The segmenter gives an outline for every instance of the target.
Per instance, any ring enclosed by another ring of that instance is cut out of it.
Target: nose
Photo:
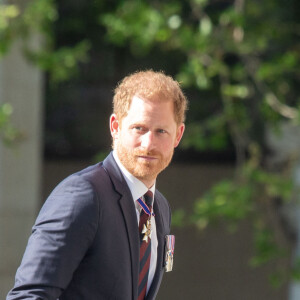
[[[154,136],[152,132],[150,131],[149,131],[143,135],[141,141],[141,147],[148,151],[151,151],[154,147]]]

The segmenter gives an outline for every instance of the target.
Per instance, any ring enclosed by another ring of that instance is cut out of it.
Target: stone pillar
[[[294,187],[295,192],[294,193],[294,201],[293,205],[289,209],[289,215],[290,215],[292,219],[292,223],[294,227],[294,231],[296,232],[296,245],[294,253],[294,263],[300,259],[300,200],[299,192],[300,190],[300,160],[298,160],[294,167],[293,177]],[[298,281],[292,280],[290,284],[290,289],[289,300],[296,300],[300,299],[300,282]],[[300,131],[297,137],[299,140],[300,138]],[[300,151],[300,148],[298,148],[298,151]]]
[[[9,289],[11,289],[14,283],[14,276],[17,268],[20,263],[35,218],[39,207],[41,156],[41,138],[43,126],[42,121],[42,91],[43,81],[41,72],[34,66],[25,59],[22,53],[22,47],[21,42],[15,42],[8,54],[0,63],[0,103],[9,102],[14,108],[12,119],[14,126],[18,128],[24,136],[24,140],[13,148],[5,146],[0,142],[0,299],[4,299]],[[40,43],[37,37],[32,40],[34,47]]]
[[[290,202],[284,205],[281,212],[291,229],[296,235],[296,246],[293,254],[294,260],[291,264],[300,259],[300,193],[299,195],[300,187],[300,127],[287,122],[280,125],[280,134],[278,135],[271,131],[267,137],[267,141],[273,153],[272,158],[270,158],[270,164],[292,166],[291,173],[293,185],[293,196]],[[289,288],[289,300],[296,300],[300,299],[300,282],[298,281],[291,280]]]

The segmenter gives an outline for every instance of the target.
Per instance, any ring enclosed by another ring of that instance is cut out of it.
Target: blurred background
[[[170,167],[159,176],[157,186],[168,199],[173,211],[173,232],[176,236],[174,271],[165,275],[157,300],[165,299],[292,300],[300,299],[300,215],[299,198],[300,176],[300,105],[299,86],[300,82],[299,1],[295,0],[193,0],[152,1],[132,0],[62,0],[1,0],[0,5],[0,298],[4,299],[8,291],[13,286],[15,272],[21,260],[32,226],[40,208],[52,189],[66,176],[104,158],[112,148],[108,125],[114,88],[123,77],[137,70],[162,70],[179,81],[190,103],[186,121],[187,129]]]

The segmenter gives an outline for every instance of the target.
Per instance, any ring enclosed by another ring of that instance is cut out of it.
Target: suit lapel
[[[120,195],[119,203],[123,214],[126,226],[131,255],[132,284],[133,294],[133,299],[137,299],[137,292],[138,288],[137,285],[138,281],[139,263],[139,234],[138,230],[136,213],[134,204],[131,193],[124,178],[115,161],[111,153],[102,164],[108,173],[114,185],[116,190]]]
[[[164,235],[165,237],[162,218],[159,199],[155,197],[154,205],[155,219],[157,234],[158,245],[157,254],[157,264],[155,273],[151,286],[147,295],[146,299],[153,299],[160,281],[161,276],[161,271],[163,266],[164,258],[164,246],[165,248]]]
[[[131,195],[129,197],[124,195],[120,200],[120,204],[123,214],[125,221],[127,229],[127,233],[130,246],[131,256],[132,277],[134,300],[137,296],[135,294],[138,289],[137,284],[138,280],[139,266],[139,236],[137,223],[137,219],[135,209]]]

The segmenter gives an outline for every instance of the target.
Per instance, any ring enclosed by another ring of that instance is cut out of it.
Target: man
[[[113,152],[102,162],[69,176],[56,187],[44,204],[34,226],[21,264],[17,272],[15,286],[8,294],[7,300],[19,299],[104,300],[128,300],[155,299],[164,270],[166,251],[166,238],[169,234],[171,217],[168,201],[155,188],[156,177],[170,163],[174,149],[179,143],[184,131],[184,118],[187,102],[177,82],[160,72],[146,71],[133,74],[125,78],[116,89],[113,101],[114,109],[110,121],[110,129],[113,140]]]

